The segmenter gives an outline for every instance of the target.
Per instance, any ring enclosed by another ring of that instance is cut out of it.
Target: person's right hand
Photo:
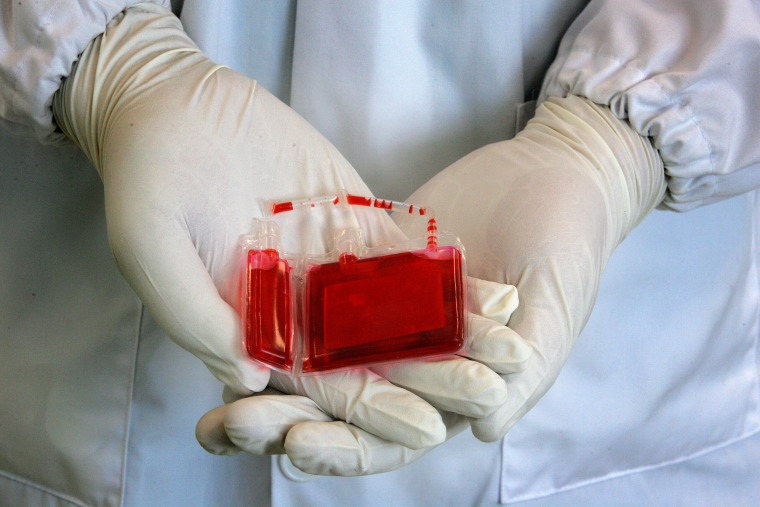
[[[249,232],[254,218],[263,216],[268,201],[332,194],[342,189],[361,195],[372,194],[342,155],[306,121],[250,79],[211,61],[189,40],[176,17],[157,6],[146,4],[125,10],[87,48],[54,100],[55,118],[65,134],[84,150],[103,180],[109,240],[118,267],[160,325],[174,341],[201,359],[215,376],[239,395],[262,390],[270,380],[270,370],[247,358],[243,351],[240,320],[235,308],[238,296],[240,236]],[[503,404],[507,389],[496,373],[478,362],[453,357],[448,360],[406,365],[386,372],[393,382],[413,388],[420,377],[436,378],[436,391],[411,393],[366,368],[297,380],[275,375],[271,382],[282,390],[308,396],[326,417],[347,421],[399,445],[417,449],[437,444],[445,439],[446,429],[437,408],[453,405],[466,415],[481,418]],[[331,250],[333,230],[346,227],[361,228],[369,246],[403,241],[407,238],[385,213],[370,209],[330,209],[278,216],[285,252],[321,254]],[[480,333],[503,331],[503,323],[479,319]]]

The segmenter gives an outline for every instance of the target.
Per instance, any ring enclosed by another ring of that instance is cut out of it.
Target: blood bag
[[[336,231],[335,249],[325,256],[302,256],[282,252],[278,226],[274,221],[257,221],[254,233],[243,240],[243,265],[242,318],[245,349],[251,358],[276,369],[296,375],[456,353],[466,345],[466,281],[463,249],[457,238],[449,234],[438,234],[437,225],[429,209],[398,202],[345,194],[272,204],[272,214],[290,211],[304,206],[331,205],[358,205],[417,214],[428,218],[427,235],[398,244],[369,248],[364,244],[360,229],[345,229]]]

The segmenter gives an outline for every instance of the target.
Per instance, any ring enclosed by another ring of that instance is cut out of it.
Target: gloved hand
[[[555,381],[576,337],[582,330],[592,310],[604,267],[619,242],[662,200],[666,187],[662,162],[649,140],[638,135],[626,122],[618,119],[606,108],[573,96],[562,99],[552,98],[538,108],[535,118],[512,140],[489,145],[470,154],[440,173],[411,197],[411,201],[429,203],[438,216],[467,245],[469,273],[481,278],[517,285],[521,304],[508,322],[515,335],[502,341],[519,350],[525,361],[511,372],[501,371],[509,392],[504,404],[491,415],[471,420],[472,432],[483,441],[499,440],[540,398]],[[338,423],[319,422],[314,422],[265,426],[257,437],[266,442],[265,434],[285,433],[284,447],[296,467],[313,474],[348,475],[358,468],[365,472],[389,471],[419,457],[425,450],[412,451]],[[207,431],[221,448],[224,444],[223,423],[237,445],[252,446],[236,412],[231,409],[220,424],[220,414],[209,414]],[[462,429],[462,418],[444,414],[450,435]],[[266,420],[253,401],[245,409]],[[405,231],[415,226],[404,217],[398,221]],[[333,452],[326,448],[326,442],[332,442]]]
[[[55,117],[60,127],[91,159],[103,180],[109,240],[118,267],[170,338],[202,360],[214,375],[237,393],[247,394],[263,389],[269,380],[269,370],[244,357],[238,316],[234,307],[238,297],[238,239],[249,231],[254,217],[262,217],[266,201],[328,194],[342,188],[356,194],[370,194],[366,186],[339,153],[305,121],[253,81],[207,59],[189,39],[174,16],[159,7],[146,3],[123,12],[89,45],[54,100]],[[271,379],[281,389],[307,395],[330,416],[348,420],[391,441],[415,448],[433,445],[445,439],[445,427],[438,412],[418,396],[391,383],[369,370],[356,370],[289,384],[287,378]],[[387,216],[373,209],[331,209],[322,213],[288,213],[279,217],[285,251],[321,253],[332,249],[332,231],[340,227],[360,227],[370,245],[402,240],[406,238]],[[483,416],[502,404],[507,392],[500,378],[488,367],[461,358],[426,364],[423,371],[443,380],[435,395],[468,415]],[[504,326],[480,319],[480,334],[498,333]]]
[[[521,304],[508,324],[533,351],[521,372],[503,375],[509,394],[506,403],[491,415],[472,422],[473,433],[483,441],[499,440],[546,393],[557,377],[574,343],[592,311],[603,271],[617,244],[661,202],[667,189],[663,162],[649,140],[641,136],[625,121],[618,119],[610,110],[579,97],[550,98],[538,108],[535,116],[513,140],[492,144],[470,154],[440,173],[410,198],[433,206],[439,218],[467,245],[470,275],[517,286]],[[402,217],[400,223],[404,231],[413,225]]]

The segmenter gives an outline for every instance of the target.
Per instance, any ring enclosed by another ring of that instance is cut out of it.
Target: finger
[[[278,394],[257,395],[220,406],[204,414],[196,426],[196,437],[202,447],[213,454],[224,455],[237,454],[240,450],[259,455],[281,454],[285,452],[283,445],[287,432],[296,424],[307,421],[331,421],[330,417],[325,414],[309,398]]]
[[[341,421],[326,423],[304,423],[296,426],[289,432],[285,441],[285,448],[292,463],[302,471],[315,475],[342,476],[356,476],[384,472],[396,469],[412,461],[416,456],[424,454],[429,448],[413,450],[394,442],[388,441]]]
[[[271,385],[281,391],[305,396],[313,400],[323,410],[335,418],[348,422],[384,439],[392,441],[413,449],[417,449],[439,444],[444,440],[446,431],[440,415],[433,407],[414,394],[393,384],[365,368],[318,375],[293,377],[272,371]]]
[[[554,382],[555,376],[547,374],[548,369],[545,361],[541,355],[537,353],[529,357],[524,371],[503,377],[509,391],[509,396],[506,402],[489,416],[471,421],[473,434],[479,439],[486,442],[492,442],[500,439],[533,407]]]
[[[230,441],[239,448],[251,454],[262,455],[281,454],[285,452],[284,443],[287,434],[294,425],[309,421],[323,422],[332,421],[331,417],[326,414],[311,400],[302,396],[286,395],[258,395],[240,400],[230,405],[224,414],[224,429]]]
[[[312,475],[355,476],[382,473],[397,469],[421,457],[435,447],[429,447],[413,450],[396,443],[385,440],[344,422],[337,421],[328,423],[309,422],[296,425],[288,434],[285,443],[285,448],[292,463],[301,470]],[[447,428],[447,439],[467,428],[467,422],[464,417],[452,414],[442,414]]]
[[[498,322],[471,312],[469,316],[469,341],[465,350],[459,354],[484,364],[497,373],[506,374],[523,371],[527,362],[534,350],[531,345],[512,329]]]
[[[222,405],[204,414],[198,422],[196,426],[195,435],[198,442],[207,452],[218,455],[235,455],[241,451],[229,438],[224,427],[224,417],[230,405]]]
[[[224,386],[222,394],[222,399],[223,403],[230,404],[242,399],[244,399],[252,396],[273,395],[281,395],[285,394],[271,387],[268,387],[252,395],[242,395],[234,391],[228,386]]]
[[[556,260],[540,264],[537,268],[526,269],[520,279],[519,289],[524,299],[510,320],[510,327],[532,347],[533,351],[525,362],[523,370],[503,377],[510,394],[504,405],[487,417],[472,421],[472,434],[484,441],[494,441],[503,437],[538,401],[548,390],[556,379],[573,343],[573,337],[580,331],[573,328],[572,322],[584,322],[583,310],[587,305],[576,305],[567,299],[567,289],[574,287],[575,271],[558,264]],[[569,312],[577,312],[571,319]]]
[[[466,349],[461,355],[482,363],[501,374],[523,371],[526,362],[533,352],[533,347],[518,334],[506,326],[519,304],[517,290],[514,286],[468,277],[468,305],[470,312],[468,319],[469,342]]]
[[[519,299],[517,290],[514,286],[480,279],[468,276],[468,290],[467,294],[468,298],[468,308],[471,312],[482,316],[504,325],[507,324],[512,314],[519,305]]]
[[[487,367],[477,362],[452,356],[442,359],[389,364],[372,367],[374,371],[391,382],[414,393],[438,409],[475,418],[482,417],[491,413],[504,403],[507,397],[506,385],[499,375]]]
[[[217,378],[237,392],[246,394],[263,389],[267,384],[269,369],[246,358],[243,353],[240,322],[236,311],[222,299],[207,270],[199,257],[188,232],[170,218],[167,223],[155,223],[155,218],[145,217],[144,221],[134,216],[124,221],[120,212],[108,227],[117,229],[119,233],[110,233],[114,254],[120,269],[161,326],[175,342],[201,359]],[[142,224],[136,232],[134,221]]]

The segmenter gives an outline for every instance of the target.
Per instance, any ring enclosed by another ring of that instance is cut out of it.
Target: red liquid
[[[275,214],[293,210],[293,205],[291,201],[279,203],[274,203],[272,206],[272,213]]]
[[[291,305],[290,267],[285,259],[280,259],[276,250],[249,250],[247,258],[247,269],[245,331],[245,345],[250,356],[264,363],[290,371],[293,366],[293,319]]]
[[[441,247],[436,249],[434,256],[427,256],[428,251],[407,252],[357,260],[353,262],[316,265],[307,272],[305,343],[303,372],[323,371],[337,368],[456,352],[462,347],[464,339],[464,292],[461,254],[455,247]]]

